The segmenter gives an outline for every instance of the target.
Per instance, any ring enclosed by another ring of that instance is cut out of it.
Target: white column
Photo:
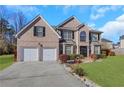
[[[73,54],[73,46],[71,46],[71,54]]]
[[[78,30],[76,33],[76,38],[77,36],[76,41],[76,46],[77,46],[76,50],[76,54],[79,54],[79,39]]]
[[[65,44],[63,42],[63,54],[65,54]]]
[[[91,54],[94,54],[94,45],[91,45]]]
[[[87,46],[87,57],[89,57],[89,46]]]

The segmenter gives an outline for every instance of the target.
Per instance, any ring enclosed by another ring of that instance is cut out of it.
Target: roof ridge
[[[69,17],[63,21],[59,24],[56,26],[59,27],[63,25],[69,21],[74,18],[75,19],[80,22],[77,18],[77,17],[73,15]]]

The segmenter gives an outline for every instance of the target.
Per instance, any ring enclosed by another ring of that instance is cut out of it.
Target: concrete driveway
[[[85,86],[84,84],[75,77],[73,76],[64,69],[63,65],[58,64],[60,63],[54,62],[20,62],[13,64],[13,65],[6,69],[0,72],[0,87],[81,87]]]

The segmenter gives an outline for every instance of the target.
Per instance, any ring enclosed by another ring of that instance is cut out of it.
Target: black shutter
[[[63,39],[63,31],[61,31],[61,35]]]
[[[34,36],[37,36],[37,30],[35,25],[34,30]]]
[[[100,40],[100,35],[98,33],[98,40]]]
[[[43,36],[45,36],[45,27],[43,27]]]
[[[74,32],[72,32],[72,39],[74,39]]]

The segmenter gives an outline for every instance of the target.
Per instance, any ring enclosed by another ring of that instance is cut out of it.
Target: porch
[[[97,45],[85,46],[78,46],[77,48],[77,46],[73,44],[68,44],[70,43],[66,44],[68,43],[63,43],[59,45],[59,54],[68,54],[66,55],[75,54],[80,54],[84,56],[85,57],[89,57],[91,53],[92,54],[101,54],[101,45]]]
[[[75,54],[80,54],[84,56],[84,57],[88,57],[89,55],[90,50],[89,52],[89,46],[79,46],[77,47],[76,45],[72,44],[63,43],[59,45],[59,54],[68,54],[66,55]]]

